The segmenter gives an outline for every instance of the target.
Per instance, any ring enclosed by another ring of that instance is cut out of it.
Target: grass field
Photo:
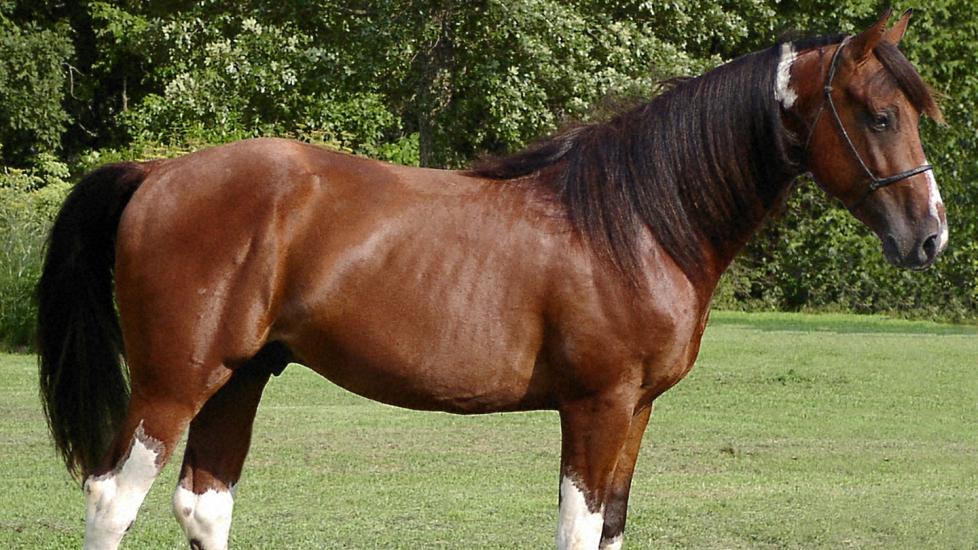
[[[742,314],[717,312],[710,323],[698,364],[688,378],[658,400],[634,480],[626,542],[628,548],[978,548],[978,328],[838,315]],[[554,412],[464,417],[393,409],[346,393],[305,369],[293,366],[270,384],[258,416],[253,447],[237,496],[232,548],[544,548],[552,546],[556,515],[559,430]],[[61,467],[48,441],[38,405],[34,357],[0,354],[0,549],[79,547],[84,526],[82,494]],[[185,548],[169,504],[177,472],[171,463],[152,490],[124,546],[131,548]]]

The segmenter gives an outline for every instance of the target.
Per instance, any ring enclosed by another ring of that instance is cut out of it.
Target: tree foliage
[[[68,63],[74,52],[72,42],[65,36],[68,32],[67,25],[57,23],[48,29],[32,22],[18,24],[8,19],[0,7],[0,89],[2,93],[0,104],[0,161],[22,163],[33,155],[59,150],[62,136],[72,118],[62,107],[66,95],[70,93],[71,69]]]

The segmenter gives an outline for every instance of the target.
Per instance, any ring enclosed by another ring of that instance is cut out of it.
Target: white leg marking
[[[83,486],[87,500],[86,527],[84,549],[89,550],[113,550],[117,547],[126,531],[135,519],[142,501],[159,472],[157,459],[162,450],[162,443],[146,435],[140,423],[135,433],[129,453],[120,466],[111,472],[100,476],[87,478]]]
[[[560,494],[559,521],[556,541],[558,550],[593,550],[599,547],[603,525],[603,511],[591,512],[588,508],[584,494],[577,486],[571,477],[565,476],[561,479]]]
[[[229,491],[221,491],[210,489],[199,495],[179,485],[173,495],[173,510],[189,541],[196,541],[203,550],[223,550],[227,549],[232,516],[234,487]]]
[[[797,94],[791,87],[791,74],[790,70],[793,63],[798,56],[791,43],[783,43],[781,47],[781,55],[777,69],[776,83],[774,93],[775,99],[780,102],[785,110],[789,110],[797,99]]]
[[[925,173],[928,182],[929,200],[929,213],[936,219],[941,230],[938,239],[938,250],[941,251],[947,246],[949,234],[947,220],[942,218],[939,211],[939,206],[943,207],[942,199],[932,169]]]
[[[623,536],[624,535],[620,534],[615,537],[609,541],[603,542],[600,546],[600,550],[621,550],[623,543]]]

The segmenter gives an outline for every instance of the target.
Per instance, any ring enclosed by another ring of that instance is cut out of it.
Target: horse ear
[[[892,9],[888,8],[873,25],[853,38],[847,52],[847,57],[858,64],[865,60],[873,51],[883,37],[886,29],[886,25],[892,13]]]
[[[894,45],[898,45],[902,39],[908,26],[909,20],[912,14],[913,9],[907,9],[903,14],[898,22],[891,28],[884,33],[884,40]]]

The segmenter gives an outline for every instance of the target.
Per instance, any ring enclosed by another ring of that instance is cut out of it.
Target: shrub
[[[34,323],[36,316],[33,290],[40,273],[43,247],[48,228],[70,187],[66,180],[68,176],[67,166],[48,155],[40,155],[36,161],[35,167],[29,170],[5,168],[0,171],[0,349],[26,349],[32,345]]]

